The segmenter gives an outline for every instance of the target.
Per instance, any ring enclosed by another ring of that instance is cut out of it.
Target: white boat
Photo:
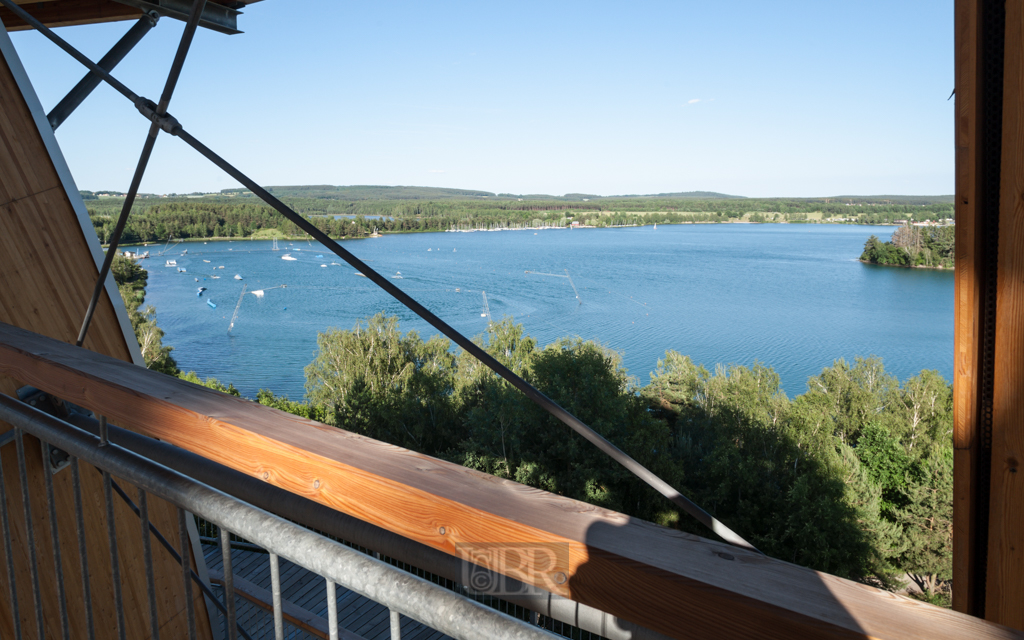
[[[325,264],[320,264],[321,268],[325,268],[329,265]]]
[[[176,260],[167,260],[165,264],[166,267],[176,267],[177,265]]]
[[[243,279],[240,275],[236,274],[234,277],[235,280],[241,280]]]
[[[355,275],[362,277],[368,277],[366,276],[360,272],[355,272]]]
[[[298,259],[289,255],[291,254],[286,254],[281,257],[282,260],[289,261],[295,261]]]
[[[205,263],[209,263],[212,261],[208,260],[205,260],[204,258],[203,262]]]

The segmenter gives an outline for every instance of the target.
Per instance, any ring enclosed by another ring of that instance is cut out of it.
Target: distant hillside
[[[296,197],[347,200],[432,200],[473,197],[494,197],[495,193],[475,190],[446,188],[403,186],[358,185],[346,186],[319,185],[277,186],[267,187],[268,191],[278,197]],[[227,195],[237,193],[251,195],[247,189],[224,189],[221,193]]]

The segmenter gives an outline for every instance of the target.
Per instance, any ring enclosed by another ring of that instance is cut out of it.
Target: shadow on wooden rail
[[[863,585],[683,533],[475,471],[227,395],[0,323],[0,372],[103,415],[113,423],[178,446],[279,487],[421,543],[673,637],[763,638],[1024,638],[1024,633]]]

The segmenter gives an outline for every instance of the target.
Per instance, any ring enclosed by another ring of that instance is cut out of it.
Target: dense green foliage
[[[170,353],[174,348],[161,344],[164,333],[156,324],[156,310],[151,305],[139,310],[145,298],[145,287],[148,277],[147,271],[133,261],[117,253],[111,264],[111,270],[124,303],[147,368],[173,375],[179,373],[176,363]]]
[[[377,229],[385,233],[437,231],[502,227],[566,226],[572,222],[598,227],[632,225],[735,222],[814,222],[891,224],[898,220],[944,220],[953,218],[953,204],[945,198],[746,199],[701,192],[647,196],[600,197],[574,193],[561,196],[494,194],[476,191],[414,187],[338,187],[320,186],[270,188],[283,201],[333,238],[365,237]],[[125,229],[122,243],[164,242],[171,239],[264,237],[297,237],[299,229],[245,190],[237,189],[215,194],[163,198],[151,197],[137,199]],[[101,242],[108,242],[124,200],[101,193],[85,192],[89,214]]]
[[[939,226],[917,227],[908,224],[897,229],[890,241],[882,242],[874,235],[870,236],[859,260],[875,264],[894,266],[904,266],[942,268],[953,268],[955,236],[953,226]]]
[[[901,384],[886,373],[879,359],[859,359],[852,365],[840,360],[809,381],[809,391],[791,400],[780,390],[778,374],[765,365],[718,367],[713,373],[676,352],[668,352],[643,388],[625,373],[619,355],[592,342],[565,338],[543,348],[509,319],[491,326],[485,339],[488,352],[770,555],[832,573],[896,588],[907,574],[931,598],[941,598],[937,589],[951,577],[951,387],[935,372],[925,371]],[[465,353],[453,354],[446,339],[401,332],[396,318],[378,315],[348,331],[332,330],[319,334],[317,358],[306,368],[308,403],[293,402],[261,390],[259,402],[533,486],[702,535],[709,533]]]

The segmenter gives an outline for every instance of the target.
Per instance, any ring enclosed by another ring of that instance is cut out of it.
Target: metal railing
[[[30,567],[31,597],[39,637],[45,637],[48,620],[44,619],[37,557],[26,461],[25,434],[41,441],[59,614],[59,637],[70,638],[67,596],[70,591],[64,583],[51,467],[55,449],[66,455],[73,474],[78,538],[83,579],[81,594],[89,613],[92,605],[82,509],[80,461],[96,467],[103,473],[105,502],[119,637],[126,637],[123,603],[119,590],[116,522],[113,517],[113,475],[139,488],[139,513],[143,535],[151,637],[160,637],[156,611],[151,538],[154,534],[148,520],[146,495],[155,495],[178,507],[179,548],[186,599],[189,638],[198,637],[191,591],[196,577],[192,570],[187,520],[190,512],[218,526],[224,562],[224,601],[216,603],[226,617],[228,639],[249,636],[236,625],[230,538],[231,532],[267,550],[272,569],[281,557],[325,579],[330,639],[339,638],[336,584],[387,607],[391,612],[392,638],[400,638],[399,613],[456,639],[496,638],[514,640],[550,640],[553,636],[541,628],[505,614],[288,521],[202,483],[111,442],[106,422],[101,419],[99,437],[11,397],[0,394],[0,419],[15,427],[6,439],[16,443]],[[15,580],[11,530],[3,470],[0,461],[0,518],[2,522],[8,581],[16,638],[24,637],[18,608],[29,603]],[[278,575],[272,571],[275,639],[285,638]],[[90,615],[88,637],[95,637]]]

